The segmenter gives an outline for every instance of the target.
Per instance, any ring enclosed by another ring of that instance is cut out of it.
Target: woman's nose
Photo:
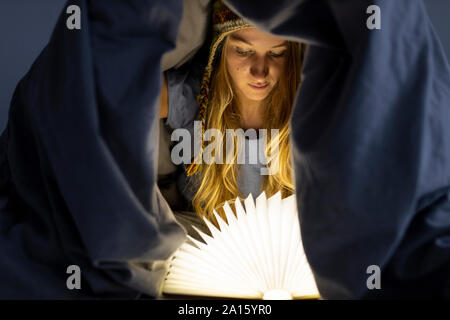
[[[255,56],[253,59],[250,70],[252,75],[256,78],[264,79],[267,75],[269,70],[269,67],[267,62],[266,57],[261,57]]]

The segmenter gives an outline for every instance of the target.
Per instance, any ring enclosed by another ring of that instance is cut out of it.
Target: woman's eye
[[[245,51],[237,48],[236,51],[239,55],[246,56],[250,55],[251,53],[251,51]]]
[[[245,56],[250,56],[253,52],[254,51],[248,50],[244,50],[237,48],[236,47],[236,51],[238,55]],[[279,53],[271,52],[269,52],[268,55],[274,58],[277,58],[282,57],[285,55],[286,51],[283,51]]]
[[[269,52],[269,55],[275,58],[282,57],[285,55],[286,51],[284,51],[280,53]]]

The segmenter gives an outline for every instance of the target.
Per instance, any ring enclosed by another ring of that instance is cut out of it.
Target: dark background
[[[35,59],[48,41],[57,18],[66,2],[65,0],[0,0],[0,133],[4,130],[7,121],[10,102],[13,92],[18,82],[26,73]],[[450,15],[450,0],[424,0],[429,12],[430,17],[439,36],[450,61],[450,23],[448,19]],[[388,1],[409,1],[407,0],[384,0]]]

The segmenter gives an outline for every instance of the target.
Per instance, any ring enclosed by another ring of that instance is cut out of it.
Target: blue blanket
[[[303,81],[297,97],[292,123],[293,156],[300,223],[305,250],[322,296],[328,298],[450,297],[450,68],[420,0],[396,1],[367,0],[339,1],[313,0],[248,2],[228,0],[228,4],[260,28],[308,44]],[[163,54],[174,48],[182,10],[182,0],[73,0],[82,10],[82,30],[66,29],[66,12],[62,13],[49,43],[17,87],[12,101],[7,128],[0,140],[0,298],[137,298],[143,295],[156,296],[166,269],[163,263],[181,244],[186,235],[156,187],[158,107],[161,82],[160,61]],[[69,265],[79,265],[82,275],[81,290],[69,290],[66,285]],[[381,8],[381,29],[368,30],[366,8],[374,3]],[[367,284],[373,264],[381,268],[381,289],[369,289]]]

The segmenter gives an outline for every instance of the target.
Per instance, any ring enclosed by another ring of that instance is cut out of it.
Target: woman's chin
[[[268,93],[262,93],[260,94],[250,94],[246,95],[246,96],[248,100],[257,101],[263,101],[268,95]]]

